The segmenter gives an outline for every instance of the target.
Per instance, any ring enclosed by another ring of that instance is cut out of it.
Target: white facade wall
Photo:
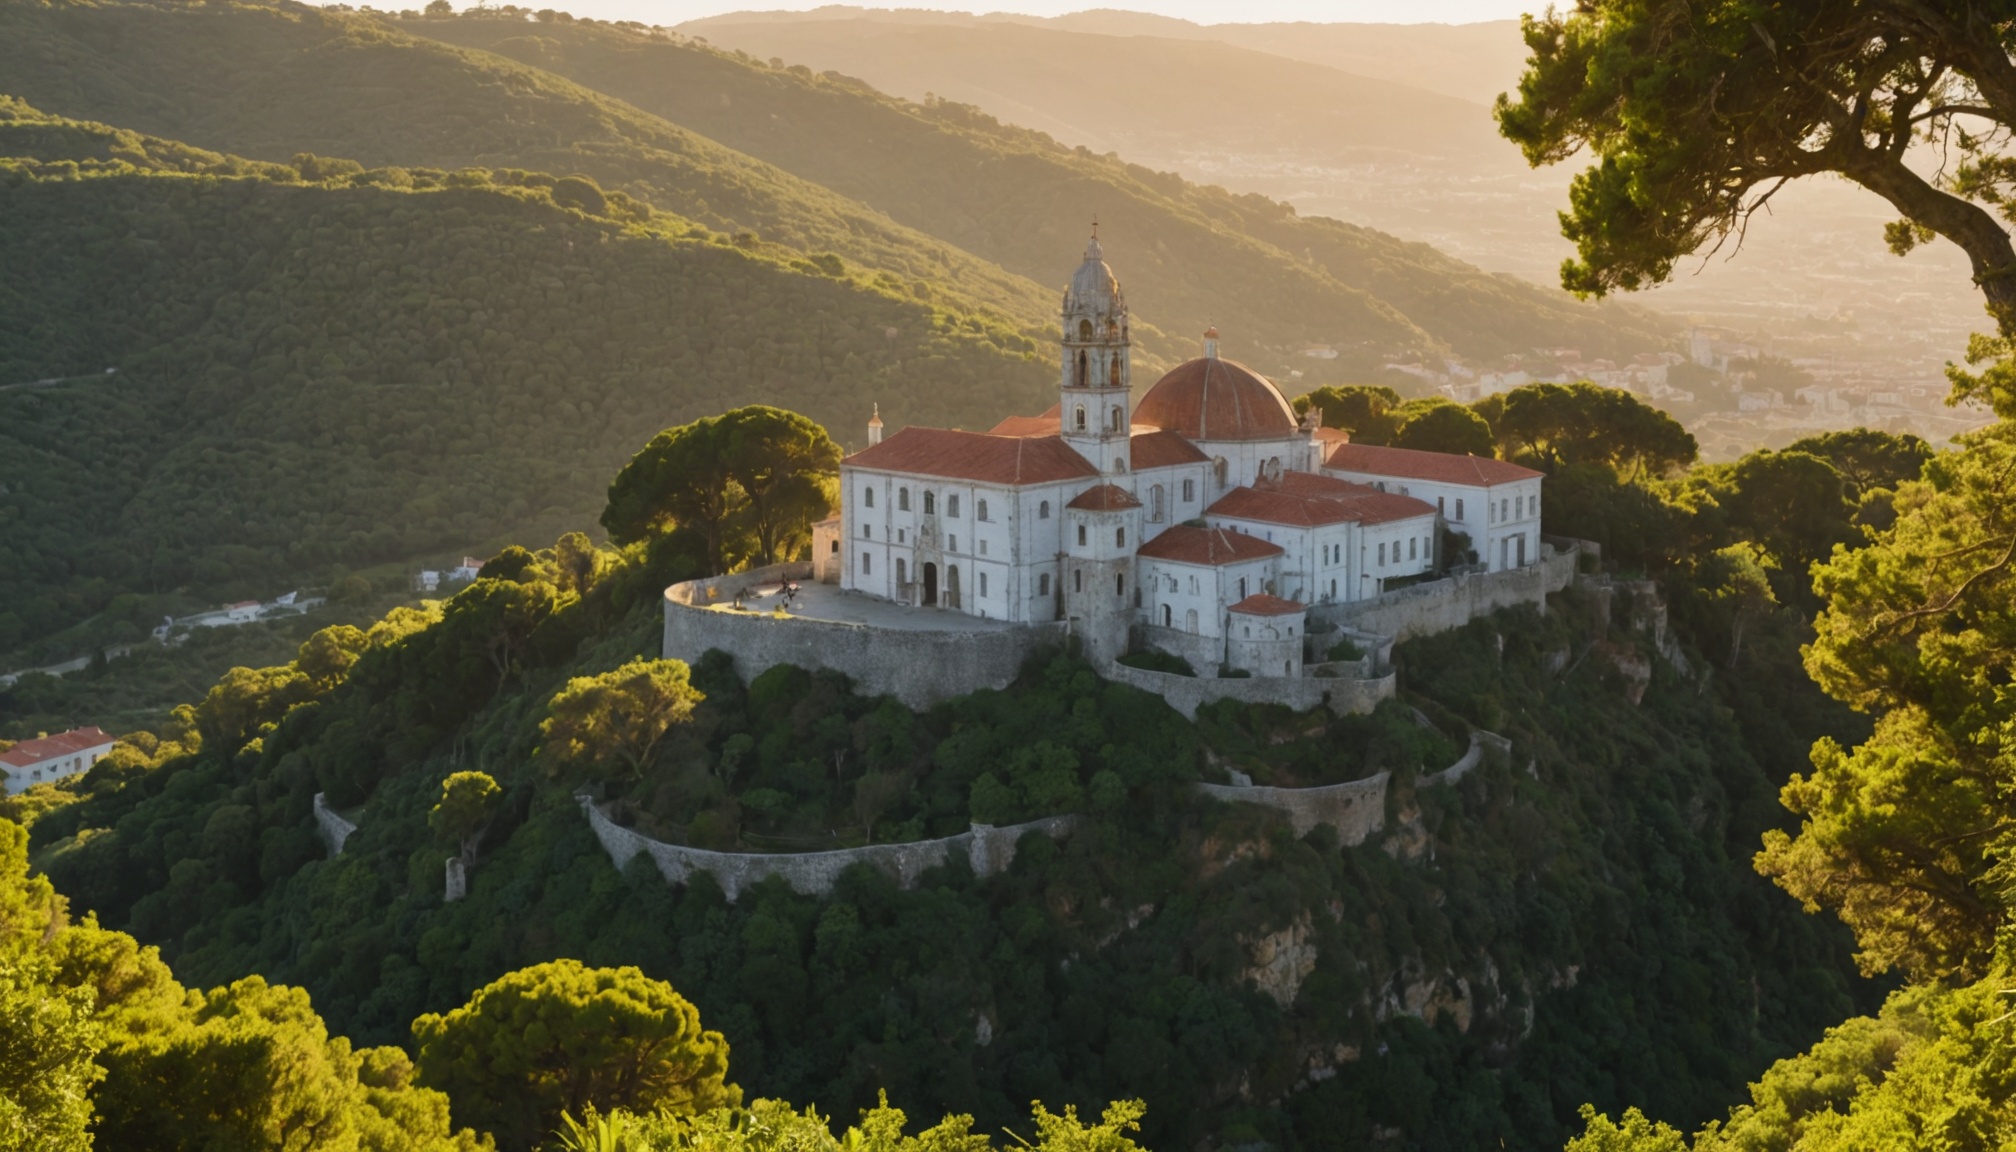
[[[17,794],[35,785],[52,782],[82,774],[112,750],[114,742],[109,740],[102,744],[33,762],[22,766],[4,765],[5,790],[8,795]]]
[[[1478,558],[1491,572],[1519,566],[1518,538],[1525,537],[1525,564],[1539,561],[1541,476],[1492,485],[1466,485],[1325,467],[1325,474],[1421,499],[1436,506],[1444,524],[1453,531],[1467,535]]]
[[[1433,571],[1435,567],[1436,517],[1430,513],[1419,516],[1377,524],[1361,526],[1358,536],[1360,570],[1359,591],[1352,599],[1364,599],[1385,592],[1387,581]]]
[[[1207,472],[1212,484],[1211,502],[1233,488],[1252,485],[1267,475],[1270,468],[1278,467],[1280,472],[1306,470],[1310,450],[1307,438],[1298,434],[1284,439],[1253,441],[1195,441],[1195,446],[1213,461]],[[1216,462],[1219,458],[1225,461],[1223,484],[1218,484]]]

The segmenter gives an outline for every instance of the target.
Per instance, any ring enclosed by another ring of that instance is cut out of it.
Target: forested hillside
[[[1389,352],[1415,328],[1467,355],[1494,356],[1539,345],[1576,345],[1589,354],[1611,355],[1664,347],[1667,322],[1638,309],[1581,305],[1556,290],[1484,272],[1421,245],[1329,219],[1297,217],[1289,207],[1257,196],[1242,196],[1059,144],[959,105],[904,103],[842,77],[816,75],[801,65],[776,67],[688,42],[676,43],[607,25],[562,21],[535,23],[477,12],[460,18],[401,22],[414,33],[491,50],[569,77],[883,210],[894,218],[1048,285],[1067,276],[1088,215],[1098,214],[1134,310],[1166,332],[1184,336],[1216,323],[1242,357],[1270,371],[1285,370],[1291,354],[1309,342],[1332,343],[1356,360]]]
[[[0,0],[0,90],[54,114],[107,123],[259,160],[284,162],[301,152],[352,159],[370,167],[502,167],[581,175],[724,233],[746,232],[807,254],[830,252],[856,264],[899,276],[927,295],[995,308],[1033,330],[1054,322],[1052,291],[903,225],[846,197],[556,76],[497,57],[414,37],[368,17],[300,5],[160,3],[64,3]]]
[[[303,157],[292,165],[258,164],[95,125],[59,122],[12,103],[0,109],[0,157],[0,203],[0,382],[0,648],[35,637],[101,608],[116,594],[193,587],[221,596],[273,595],[297,580],[503,536],[531,525],[592,524],[612,472],[658,428],[741,400],[787,402],[843,430],[862,426],[874,401],[892,421],[968,426],[1044,405],[1050,369],[1037,344],[995,316],[940,311],[899,282],[844,263],[750,248],[587,180],[484,170],[364,169],[353,162]]]
[[[79,908],[162,949],[183,979],[208,984],[252,972],[305,987],[333,1027],[364,1043],[401,1041],[415,1015],[452,1008],[502,972],[558,955],[671,980],[732,1043],[739,1083],[848,1117],[882,1092],[916,1112],[971,1111],[985,1129],[1017,1124],[1025,1103],[1145,1098],[1149,1147],[1253,1145],[1320,1148],[1558,1147],[1583,1102],[1647,1101],[1669,1117],[1706,1118],[1762,1068],[1868,1001],[1836,926],[1804,915],[1748,867],[1759,834],[1782,820],[1772,795],[1816,735],[1858,741],[1867,728],[1788,676],[1801,628],[1792,614],[1754,616],[1744,658],[1705,679],[1703,656],[1669,667],[1622,599],[1613,617],[1581,593],[1397,649],[1408,696],[1369,717],[1329,718],[1226,703],[1188,723],[1153,696],[1108,683],[1065,652],[1033,661],[1017,685],[919,712],[855,694],[843,679],[781,667],[746,683],[719,654],[659,663],[658,589],[690,571],[675,532],[610,555],[575,537],[537,553],[507,549],[453,600],[315,636],[287,667],[235,671],[159,736],[140,737],[33,825],[36,859]],[[728,850],[804,846],[807,832],[883,841],[1065,811],[1086,821],[1063,845],[1031,837],[1008,874],[982,881],[955,863],[909,893],[863,869],[822,899],[763,884],[730,905],[708,877],[669,889],[644,856],[619,874],[596,842],[574,796],[584,789],[650,834]],[[1323,828],[1299,840],[1266,813],[1200,801],[1186,786],[1229,765],[1284,785],[1396,773],[1386,835],[1347,849]],[[663,734],[643,758],[613,756],[580,702],[646,691]],[[1421,781],[1452,758],[1472,724],[1509,735],[1515,747],[1450,787]],[[339,855],[327,860],[310,809],[318,791],[359,824]],[[1705,639],[1727,627],[1706,566],[1686,605]],[[465,818],[444,817],[448,796],[476,773],[496,785]],[[443,860],[456,853],[473,864],[467,899],[443,902]],[[1714,516],[1672,530],[1740,532]]]

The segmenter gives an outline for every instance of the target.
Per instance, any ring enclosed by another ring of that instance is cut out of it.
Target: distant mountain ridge
[[[1524,66],[1525,50],[1516,19],[1455,24],[1439,23],[1288,22],[1204,24],[1159,14],[1115,9],[1090,9],[1053,17],[1001,12],[976,13],[828,5],[805,11],[742,11],[695,19],[677,26],[682,31],[707,37],[710,27],[745,24],[867,19],[914,26],[1016,24],[1112,36],[1140,36],[1217,41],[1369,77],[1397,82],[1488,106],[1499,92],[1510,90]]]
[[[507,54],[594,87],[880,209],[892,217],[1041,282],[1062,284],[1083,236],[1081,221],[1096,210],[1134,309],[1167,332],[1188,333],[1216,324],[1239,354],[1270,373],[1310,366],[1295,353],[1312,343],[1331,344],[1343,357],[1339,367],[1362,371],[1405,349],[1432,350],[1437,343],[1467,356],[1493,357],[1539,345],[1578,346],[1597,356],[1651,350],[1670,340],[1671,323],[1640,308],[1584,305],[1555,290],[1479,270],[1424,246],[1326,218],[1304,217],[1264,196],[1238,195],[1057,142],[958,105],[901,101],[849,79],[605,25],[469,17],[411,23],[426,35]]]

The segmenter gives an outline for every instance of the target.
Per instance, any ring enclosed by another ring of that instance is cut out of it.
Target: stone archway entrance
[[[922,565],[923,573],[923,583],[922,606],[936,606],[938,602],[938,569],[935,563],[927,562]]]

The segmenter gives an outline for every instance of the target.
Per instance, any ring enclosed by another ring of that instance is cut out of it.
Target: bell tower
[[[1104,260],[1095,225],[1084,257],[1063,297],[1060,390],[1060,415],[1063,439],[1107,475],[1126,473],[1131,423],[1131,373],[1127,307],[1118,282]]]

